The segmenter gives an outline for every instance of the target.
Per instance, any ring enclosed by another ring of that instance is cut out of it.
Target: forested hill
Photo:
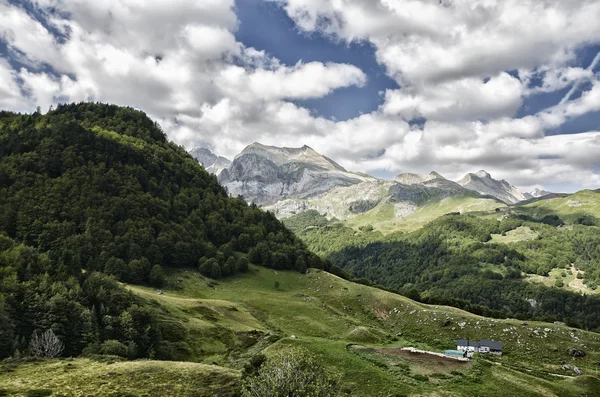
[[[214,177],[210,175],[182,148],[168,141],[160,127],[140,111],[111,105],[82,103],[60,106],[44,115],[37,112],[30,115],[0,112],[0,311],[0,324],[10,335],[0,349],[0,357],[25,346],[34,331],[52,328],[67,342],[69,355],[77,353],[87,344],[100,342],[107,338],[143,344],[117,323],[108,324],[134,304],[131,299],[115,293],[114,301],[109,301],[117,286],[104,275],[128,282],[161,284],[165,267],[197,267],[216,278],[247,269],[244,252],[255,263],[270,267],[304,269],[308,266],[322,267],[320,259],[308,251],[304,245],[273,216],[236,198],[230,198]],[[139,327],[152,322],[153,315],[138,314]],[[155,348],[147,345],[136,355],[143,356]]]

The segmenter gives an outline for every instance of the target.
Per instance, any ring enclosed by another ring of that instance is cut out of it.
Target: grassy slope
[[[537,238],[539,234],[535,232],[528,227],[522,226],[512,230],[506,232],[504,236],[499,234],[492,234],[491,242],[496,243],[500,243],[507,244],[522,241],[533,240]]]
[[[563,279],[563,287],[560,288],[566,290],[578,293],[591,294],[596,294],[600,293],[599,289],[593,290],[583,283],[583,279],[579,279],[576,277],[577,273],[584,274],[584,271],[576,269],[574,265],[571,265],[571,267],[567,269],[556,268],[551,271],[548,276],[534,275],[527,275],[526,281],[537,283],[541,283],[550,287],[556,287],[555,284],[557,279]],[[563,271],[567,276],[562,277]]]
[[[463,375],[477,380],[467,382],[469,388],[488,395],[505,395],[507,390],[516,395],[522,390],[539,388],[544,394],[559,393],[566,396],[573,390],[572,381],[554,379],[548,376],[522,375],[523,370],[540,370],[557,373],[560,359],[569,360],[566,349],[574,345],[587,351],[589,356],[577,360],[577,365],[592,374],[593,363],[600,360],[600,335],[548,324],[531,323],[525,328],[517,321],[501,321],[486,319],[452,308],[421,305],[401,296],[369,287],[351,283],[324,272],[315,272],[305,275],[252,267],[253,273],[222,282],[212,288],[195,272],[186,272],[179,275],[181,289],[158,295],[152,290],[140,287],[130,287],[135,291],[161,303],[167,300],[171,306],[177,301],[188,307],[194,298],[199,306],[212,308],[217,314],[209,322],[227,327],[224,323],[231,313],[240,314],[232,328],[238,334],[247,327],[282,334],[282,339],[270,346],[267,340],[271,337],[264,333],[250,349],[255,351],[269,345],[267,352],[289,345],[300,345],[321,356],[326,363],[342,375],[344,387],[358,395],[386,395],[394,392],[411,393],[432,393],[442,390],[459,394],[465,386],[462,375],[452,376],[448,379],[425,382],[415,380],[412,376],[419,372],[417,363],[404,360],[412,370],[408,375],[393,372],[395,366],[366,359],[347,347],[350,343],[370,345],[415,346],[436,350],[453,347],[456,339],[461,337],[500,340],[505,343],[507,355],[499,360],[505,365],[465,371]],[[214,355],[203,359],[224,366],[240,367],[245,352],[229,352]],[[510,379],[508,389],[495,392],[493,379]],[[447,317],[455,323],[447,327],[441,326]],[[486,373],[492,377],[476,377],[475,370]],[[226,301],[238,310],[223,310]],[[394,341],[394,335],[399,333],[403,335]],[[573,340],[580,337],[579,344]],[[516,371],[504,367],[515,367]],[[275,289],[276,280],[280,287]]]
[[[188,387],[186,371],[205,373],[197,382],[207,382],[217,376],[232,382],[245,361],[254,353],[263,350],[268,354],[291,345],[304,347],[322,358],[325,364],[342,376],[343,389],[357,396],[417,395],[482,395],[491,396],[578,395],[592,392],[594,386],[600,386],[596,378],[561,379],[546,374],[553,373],[572,375],[559,369],[560,359],[577,364],[587,376],[594,373],[594,363],[600,360],[600,335],[549,324],[531,322],[526,326],[515,320],[496,320],[479,317],[454,308],[423,305],[398,295],[346,281],[325,272],[311,271],[309,275],[252,267],[251,273],[212,284],[195,272],[185,271],[170,275],[171,285],[161,296],[150,288],[134,286],[128,288],[163,309],[165,315],[175,319],[186,327],[198,361],[216,366],[146,362],[106,364],[74,360],[78,372],[67,371],[65,361],[21,366],[14,372],[0,374],[0,385],[11,390],[27,390],[34,387],[68,385],[79,392],[65,395],[86,395],[85,390],[106,381],[131,395],[156,395],[152,384],[164,385],[161,395],[192,395],[184,388],[179,394],[166,391],[165,387]],[[437,373],[419,360],[379,354],[369,350],[353,349],[350,344],[393,347],[414,346],[437,351],[453,347],[457,338],[500,340],[505,344],[505,357],[492,359],[502,365],[491,365],[482,357],[471,367]],[[568,347],[577,347],[587,352],[586,357],[573,360],[565,353]],[[145,374],[147,391],[137,390],[137,374]],[[452,325],[442,326],[446,318],[451,318]],[[107,376],[108,371],[128,376]],[[430,378],[426,381],[415,375],[424,375]],[[135,369],[148,365],[155,369]]]
[[[355,228],[367,225],[372,225],[374,229],[386,234],[398,231],[410,232],[419,229],[429,222],[445,214],[453,212],[459,212],[464,213],[468,212],[491,211],[498,208],[507,206],[492,199],[486,199],[478,198],[467,195],[457,195],[438,200],[433,200],[421,205],[410,215],[404,218],[400,219],[395,218],[394,209],[394,204],[388,203],[382,204],[371,210],[365,213],[349,219],[345,221],[346,225]]]
[[[564,220],[568,222],[572,222],[580,216],[585,214],[589,214],[600,218],[600,191],[583,190],[568,196],[548,199],[544,199],[520,206],[514,208],[533,213],[539,216],[550,214],[554,214],[559,216]]]
[[[99,362],[86,359],[74,359],[33,362],[15,367],[12,371],[0,373],[0,390],[5,392],[1,395],[24,396],[33,395],[33,390],[39,390],[37,395],[44,395],[41,390],[53,391],[52,396],[112,396],[116,397],[151,396],[165,396],[226,397],[236,390],[239,377],[239,371],[210,365],[185,362],[136,361],[132,362]]]

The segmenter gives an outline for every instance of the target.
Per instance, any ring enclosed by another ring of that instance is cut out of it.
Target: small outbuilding
[[[502,343],[499,342],[486,340],[479,341],[457,340],[457,350],[462,351],[467,353],[467,357],[472,357],[473,353],[492,354],[498,355],[502,355]]]

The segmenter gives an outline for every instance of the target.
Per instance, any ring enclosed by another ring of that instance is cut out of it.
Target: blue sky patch
[[[350,119],[364,113],[369,113],[377,109],[383,102],[383,91],[398,88],[397,83],[385,74],[385,68],[376,62],[375,49],[368,43],[355,43],[335,42],[318,34],[308,34],[299,31],[295,24],[276,3],[259,0],[245,0],[237,3],[236,12],[240,23],[236,36],[237,40],[250,47],[265,51],[287,65],[293,65],[301,61],[306,63],[314,61],[351,64],[361,69],[367,76],[367,82],[364,87],[351,87],[339,89],[326,97],[313,99],[292,101],[298,105],[308,108],[315,114],[329,119],[342,120]]]

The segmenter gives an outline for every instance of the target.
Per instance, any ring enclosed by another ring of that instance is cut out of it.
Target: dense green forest
[[[328,222],[314,211],[298,215],[285,221],[314,251],[327,257],[332,263],[366,284],[369,280],[423,302],[456,306],[482,315],[551,321],[565,321],[575,326],[597,330],[600,326],[600,295],[584,294],[525,281],[524,274],[547,276],[552,269],[564,269],[563,275],[572,264],[585,273],[583,283],[594,292],[600,283],[600,233],[597,227],[583,224],[564,225],[561,219],[554,215],[547,215],[540,219],[515,214],[500,221],[471,215],[448,214],[430,223],[420,230],[407,234],[398,233],[385,236],[367,229],[358,231],[334,222]],[[492,235],[503,235],[519,227],[527,227],[537,234],[536,238],[507,244],[492,242]]]
[[[111,105],[83,103],[59,106],[43,116],[39,111],[31,115],[0,112],[0,333],[0,358],[26,350],[33,332],[51,329],[65,343],[65,355],[76,355],[85,350],[92,353],[117,350],[131,357],[170,358],[174,349],[185,349],[185,343],[173,327],[161,325],[159,313],[141,304],[117,282],[144,283],[161,287],[166,268],[196,268],[212,278],[225,277],[248,268],[248,261],[268,267],[304,271],[308,266],[319,267],[327,266],[272,215],[238,198],[230,198],[214,177],[210,175],[182,148],[168,141],[160,127],[140,111]]]

